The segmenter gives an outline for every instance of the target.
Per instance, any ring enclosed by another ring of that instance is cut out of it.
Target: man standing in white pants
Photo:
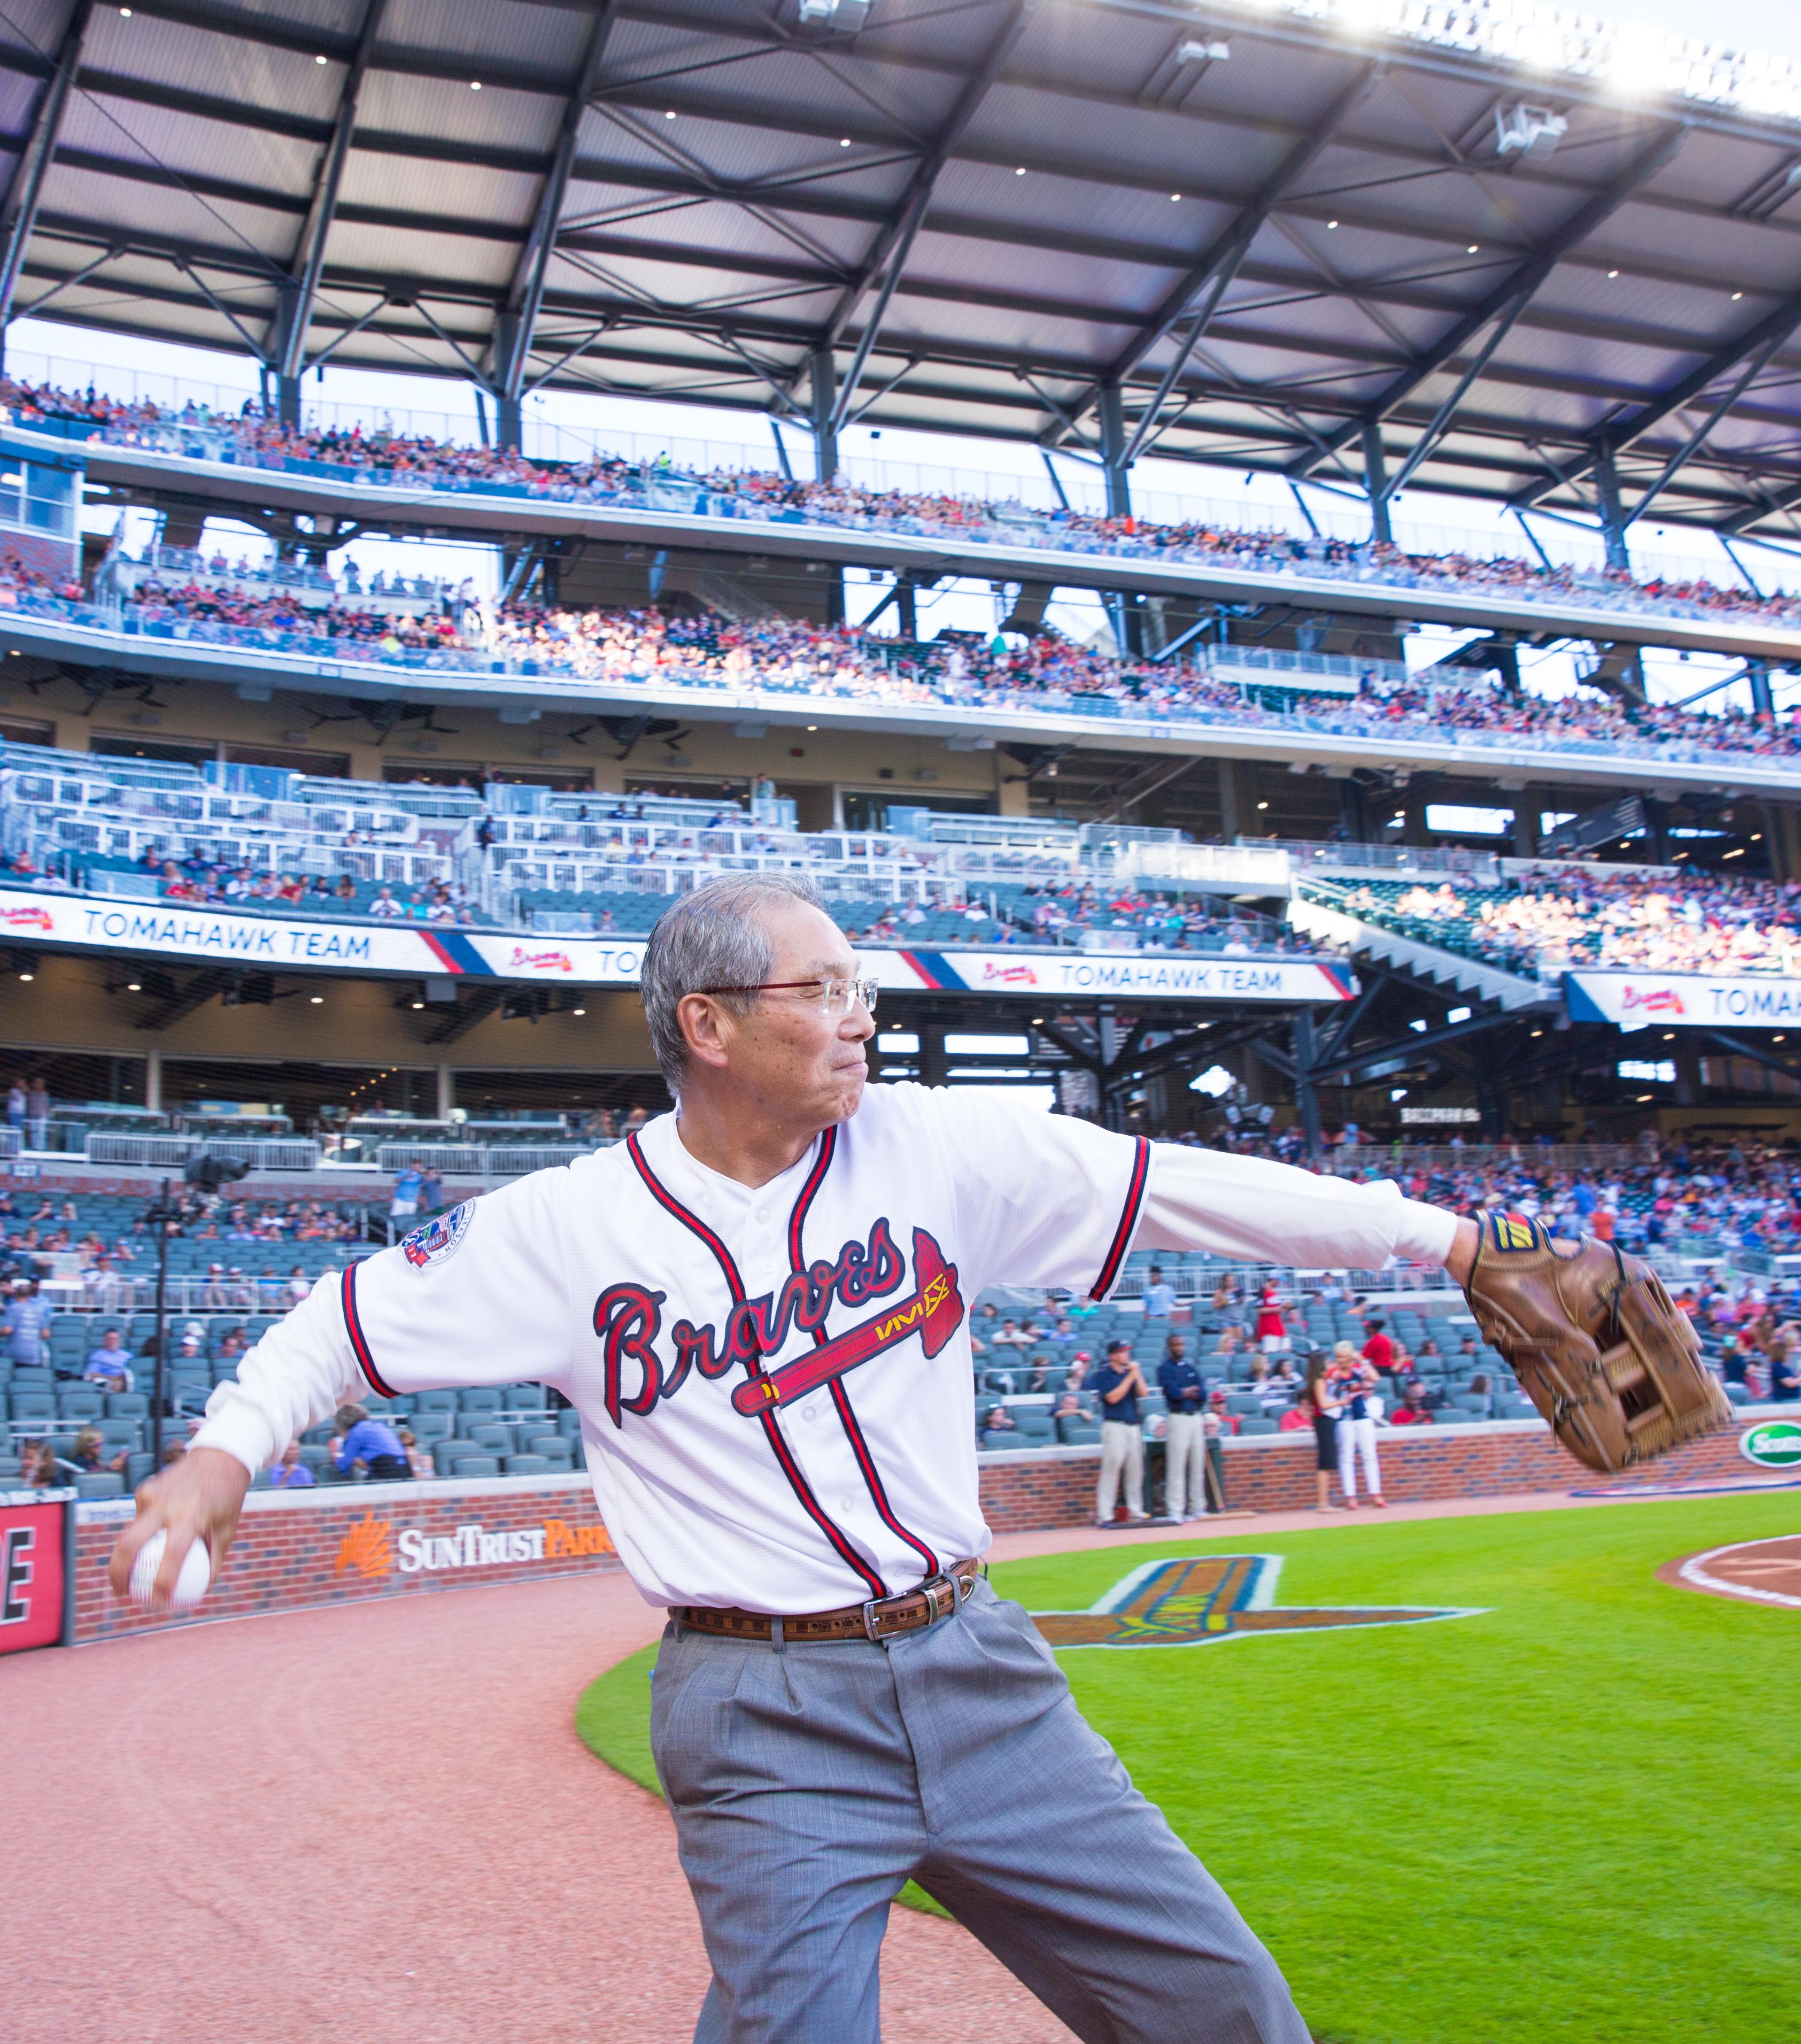
[[[1165,1358],[1159,1370],[1159,1385],[1169,1410],[1165,1445],[1164,1518],[1169,1523],[1180,1523],[1204,1512],[1205,1485],[1203,1470],[1204,1386],[1196,1366],[1188,1358],[1182,1335],[1173,1333],[1168,1339]]]
[[[1097,1491],[1096,1523],[1104,1527],[1113,1524],[1116,1500],[1123,1477],[1126,1506],[1131,1523],[1142,1523],[1148,1518],[1143,1505],[1143,1447],[1139,1400],[1149,1390],[1125,1341],[1109,1343],[1105,1363],[1094,1382],[1100,1401],[1102,1453]]]

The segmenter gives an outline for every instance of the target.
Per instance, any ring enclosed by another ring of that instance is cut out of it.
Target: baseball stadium
[[[1801,1950],[1793,1700],[1801,1627],[1801,26],[1765,0],[3,0],[0,40],[0,1695],[21,1834],[7,1858],[3,2033],[82,2044],[1795,2044]]]

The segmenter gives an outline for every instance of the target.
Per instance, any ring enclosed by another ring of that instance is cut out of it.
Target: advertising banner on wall
[[[1788,1025],[1801,1021],[1801,979],[1771,975],[1721,976],[1571,971],[1563,977],[1566,1002],[1572,1020],[1607,1022],[1626,1032],[1651,1026],[1713,1028],[1730,1025]]]
[[[190,905],[0,889],[0,937],[152,955],[210,964],[238,964],[253,970],[325,969],[409,976],[452,974],[599,985],[636,985],[641,966],[643,943],[605,938],[531,937],[422,924],[297,919],[214,910]]]
[[[0,939],[129,952],[263,970],[324,970],[409,977],[443,975],[486,977],[566,986],[636,986],[642,966],[643,942],[608,937],[544,936],[374,921],[306,920],[208,909],[188,905],[0,889]],[[989,994],[1303,1003],[1347,1001],[1358,991],[1354,975],[1339,963],[1281,957],[1034,951],[1021,949],[949,953],[870,949],[866,958],[883,989],[966,991]]]
[[[1338,962],[1280,957],[1231,957],[1196,954],[1041,952],[1003,949],[993,951],[871,951],[866,955],[882,989],[966,991],[1003,995],[1306,1003],[1349,1001],[1359,989],[1350,968]]]
[[[68,1613],[65,1516],[73,1491],[64,1493],[0,1493],[0,1654],[56,1644],[63,1639]]]

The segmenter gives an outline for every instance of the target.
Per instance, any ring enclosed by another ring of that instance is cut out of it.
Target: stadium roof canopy
[[[129,7],[15,0],[0,17],[6,202],[0,302],[67,321],[257,354],[293,395],[315,362],[475,378],[515,422],[521,398],[545,386],[778,410],[840,429],[852,421],[1022,438],[1072,451],[1191,459],[1361,489],[1375,460],[1388,488],[1448,490],[1589,515],[1615,474],[1627,517],[1655,498],[1659,518],[1784,532],[1801,494],[1801,79],[1785,65],[1605,29],[1522,0],[143,0]]]

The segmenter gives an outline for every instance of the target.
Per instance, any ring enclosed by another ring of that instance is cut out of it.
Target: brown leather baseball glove
[[[1562,1445],[1590,1469],[1611,1473],[1667,1452],[1730,1421],[1733,1411],[1721,1385],[1703,1366],[1695,1330],[1646,1263],[1591,1236],[1576,1242],[1553,1238],[1539,1221],[1499,1211],[1479,1216],[1480,1243],[1466,1294],[1484,1339],[1504,1357]]]

